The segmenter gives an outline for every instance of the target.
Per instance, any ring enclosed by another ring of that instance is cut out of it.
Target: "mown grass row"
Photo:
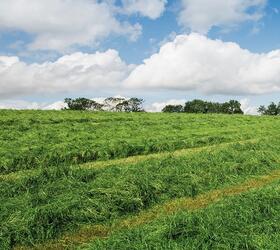
[[[35,168],[43,166],[58,166],[62,164],[75,164],[98,160],[105,160],[155,152],[172,151],[177,149],[193,147],[230,141],[237,139],[248,138],[275,133],[279,126],[280,120],[263,117],[257,119],[257,117],[212,115],[158,114],[126,114],[78,112],[28,111],[0,111],[0,173],[8,173],[20,170]]]
[[[62,164],[59,166],[55,166],[47,167],[51,172],[52,169],[61,168],[61,171],[66,168],[69,172],[69,168],[73,170],[80,169],[100,169],[116,165],[124,166],[130,164],[134,164],[148,160],[159,159],[168,156],[179,156],[192,154],[204,151],[209,151],[213,149],[213,148],[220,149],[224,147],[238,143],[242,144],[247,143],[254,142],[258,142],[264,139],[251,139],[241,140],[215,144],[208,145],[176,150],[171,152],[169,151],[156,153],[152,153],[143,155],[139,155],[116,159],[108,160],[94,161],[77,165],[77,164],[70,165]],[[25,177],[34,177],[40,173],[45,170],[46,166],[42,166],[34,169],[25,169],[5,174],[0,174],[0,180],[6,180],[21,179]],[[263,137],[267,139],[272,137]]]
[[[255,189],[262,188],[270,184],[280,180],[280,169],[269,172],[270,174],[250,179],[244,182],[224,188],[213,190],[197,196],[193,198],[186,197],[172,200],[160,205],[155,206],[136,215],[114,221],[111,225],[96,225],[84,227],[76,233],[66,235],[59,240],[37,245],[35,249],[72,249],[94,240],[107,238],[121,231],[138,227],[142,225],[148,224],[162,217],[182,211],[195,211],[199,209],[202,209],[225,198],[238,195]],[[16,249],[24,250],[28,248],[25,247],[17,247]]]
[[[182,197],[194,197],[202,193],[218,188],[240,182],[253,176],[267,173],[272,170],[279,168],[280,157],[278,153],[280,149],[279,138],[275,137],[256,143],[250,143],[231,145],[221,149],[214,149],[209,152],[200,152],[192,155],[176,157],[172,156],[146,161],[131,165],[117,165],[102,169],[85,169],[75,170],[68,168],[44,169],[38,176],[16,180],[7,180],[0,183],[2,192],[1,201],[1,228],[1,248],[5,249],[17,245],[34,244],[56,238],[65,232],[75,231],[82,225],[90,225],[104,223],[110,223],[119,218],[138,213],[155,205],[160,204],[169,200]]]
[[[106,160],[120,158],[124,158],[129,156],[142,155],[159,152],[172,152],[172,151],[184,148],[192,148],[207,145],[212,145],[224,142],[229,142],[237,137],[238,139],[242,135],[234,136],[230,135],[222,136],[213,135],[215,136],[195,137],[190,139],[182,138],[172,141],[167,138],[154,140],[152,139],[132,142],[132,143],[122,140],[113,140],[99,143],[99,144],[85,146],[75,145],[75,149],[68,148],[70,145],[65,144],[63,148],[55,146],[48,151],[49,149],[43,147],[34,149],[29,152],[28,151],[18,155],[11,155],[11,159],[2,164],[0,171],[1,174],[6,174],[14,172],[42,167],[58,166],[70,164],[78,164],[100,160]]]
[[[93,243],[85,245],[80,249],[99,249],[123,249],[136,250],[144,249],[212,249],[279,249],[280,241],[280,183],[279,181],[261,189],[248,192],[234,197],[228,198],[202,209],[194,211],[181,211],[169,216],[164,216],[148,224],[143,224],[137,227],[127,230],[123,230],[114,233],[106,239],[96,239]]]
[[[105,141],[94,142],[88,145],[82,139],[74,145],[69,143],[66,143],[57,145],[55,144],[50,148],[41,147],[27,148],[25,152],[19,152],[19,154],[11,153],[9,160],[2,160],[2,163],[0,173],[5,174],[26,169],[31,169],[40,167],[57,166],[68,164],[76,164],[89,162],[99,160],[106,160],[120,158],[124,158],[129,156],[142,155],[159,152],[171,152],[175,150],[186,148],[191,148],[209,145],[214,145],[220,143],[233,141],[234,140],[255,138],[257,131],[245,131],[239,134],[237,130],[231,131],[219,132],[219,136],[216,132],[211,135],[193,135],[189,138],[183,137],[171,138],[167,136],[163,138],[151,138],[147,139],[144,135],[142,139],[133,141],[121,139],[112,139]]]

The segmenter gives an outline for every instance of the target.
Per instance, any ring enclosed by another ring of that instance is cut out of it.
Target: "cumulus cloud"
[[[150,17],[148,18],[155,19],[161,16],[165,9],[165,5],[167,2],[167,0],[122,0],[123,6],[124,11],[129,14],[138,13],[143,16]]]
[[[121,60],[117,51],[113,50],[109,50],[105,52],[97,52],[93,54],[77,53],[66,55],[53,62],[47,62],[40,64],[27,64],[21,61],[16,57],[0,57],[0,98],[11,98],[16,96],[33,95],[39,94],[44,95],[56,93],[68,93],[78,91],[82,91],[111,88],[117,88],[130,71],[132,66],[128,65]]]
[[[63,109],[67,107],[67,104],[62,101],[58,101],[50,104],[44,105],[42,107],[43,110],[59,110]]]
[[[241,106],[241,108],[244,113],[244,114],[251,115],[258,115],[258,110],[257,112],[258,108],[256,106],[252,106],[250,103],[250,100],[247,98],[243,98],[245,99],[240,100]]]
[[[42,103],[32,102],[21,100],[9,100],[11,101],[0,102],[0,109],[16,109],[20,110],[21,109],[31,109],[38,110],[36,109],[41,109],[47,104]]]
[[[114,9],[108,1],[86,0],[0,0],[0,30],[19,30],[30,34],[36,38],[28,47],[32,50],[41,49],[45,50],[48,49],[62,51],[76,45],[86,45],[90,46],[98,42],[99,40],[112,34],[128,35],[133,41],[141,34],[141,26],[138,24],[132,25],[128,23],[118,21],[115,16]]]
[[[208,94],[227,94],[231,95],[250,94],[262,94],[280,91],[280,50],[272,51],[268,53],[257,54],[241,48],[237,43],[224,42],[220,40],[212,40],[202,35],[194,33],[188,35],[179,35],[171,42],[167,43],[161,47],[159,52],[146,59],[143,64],[137,66],[125,81],[125,86],[129,88],[156,89],[193,90]]]
[[[6,101],[0,102],[0,109],[5,109],[24,110],[60,110],[66,107],[67,105],[62,101],[58,101],[53,103],[37,102],[28,101],[22,100],[9,100],[11,101]]]
[[[179,15],[178,19],[179,23],[187,28],[189,28],[193,31],[205,34],[214,26],[226,28],[231,27],[245,21],[257,21],[261,19],[263,15],[263,9],[266,4],[267,0],[213,0],[209,1],[201,0],[182,0],[182,9]]]
[[[146,59],[142,65],[127,65],[120,57],[117,51],[112,49],[104,52],[97,52],[92,54],[80,53],[75,53],[63,56],[53,62],[49,62],[28,64],[22,61],[18,57],[0,56],[0,98],[13,98],[19,96],[32,96],[81,92],[100,90],[121,93],[137,89],[144,91],[169,89],[173,90],[194,91],[205,94],[240,95],[273,93],[280,91],[280,50],[276,50],[266,53],[259,54],[240,48],[238,44],[226,42],[219,40],[212,40],[202,35],[191,33],[193,34],[176,36],[173,40],[161,46],[159,52]]]

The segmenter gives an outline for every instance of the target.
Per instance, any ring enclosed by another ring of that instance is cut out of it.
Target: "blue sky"
[[[279,102],[280,77],[280,0],[229,0],[227,5],[223,0],[111,0],[104,1],[86,0],[40,0],[1,0],[0,8],[0,107],[43,108],[54,102],[60,102],[67,96],[73,97],[82,96],[93,98],[111,95],[140,96],[145,99],[148,109],[157,110],[167,102],[182,102],[187,99],[199,98],[222,101],[234,98],[242,101],[248,113],[254,113],[256,106],[274,101]],[[228,73],[223,75],[218,69]],[[275,55],[270,55],[273,50]]]

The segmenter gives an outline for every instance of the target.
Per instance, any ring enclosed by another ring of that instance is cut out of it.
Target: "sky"
[[[149,111],[159,111],[167,104],[182,104],[186,101],[197,98],[221,102],[233,99],[239,100],[244,111],[249,114],[255,114],[258,106],[280,101],[280,0],[102,0],[0,0],[0,108],[31,109],[58,109],[62,107],[64,98],[86,97],[94,99],[111,96],[140,97],[145,100],[145,108]]]

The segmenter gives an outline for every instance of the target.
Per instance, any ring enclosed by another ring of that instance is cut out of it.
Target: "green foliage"
[[[226,102],[222,104],[222,107],[223,113],[228,114],[243,114],[243,111],[241,109],[241,105],[238,101],[234,100],[230,100],[229,102]]]
[[[268,107],[263,106],[263,105],[259,107],[258,112],[262,115],[268,115],[275,116],[280,115],[280,101],[277,106],[273,101]]]
[[[121,112],[142,112],[144,111],[143,106],[143,99],[135,98],[131,98],[127,100],[126,99],[122,99],[115,107],[116,111]]]
[[[165,106],[162,110],[162,112],[169,113],[180,113],[184,111],[182,110],[184,110],[182,105],[169,105]]]
[[[189,101],[185,103],[184,112],[189,113],[215,113],[234,114],[243,114],[243,112],[241,109],[241,105],[238,101],[234,100],[230,100],[229,102],[221,103],[208,102],[206,101],[196,99],[192,101]]]
[[[65,109],[74,110],[93,110],[91,111],[101,110],[103,106],[103,105],[96,102],[92,100],[85,98],[77,98],[75,99],[67,98],[63,101],[67,104],[67,108]]]
[[[78,110],[83,111],[87,110],[94,111],[106,111],[127,112],[142,112],[144,111],[143,106],[144,99],[134,98],[134,97],[129,99],[114,97],[109,97],[105,99],[103,104],[98,103],[95,101],[90,99],[84,98],[75,98],[77,99],[66,98],[64,102],[67,104],[67,108],[64,109],[74,110]]]

